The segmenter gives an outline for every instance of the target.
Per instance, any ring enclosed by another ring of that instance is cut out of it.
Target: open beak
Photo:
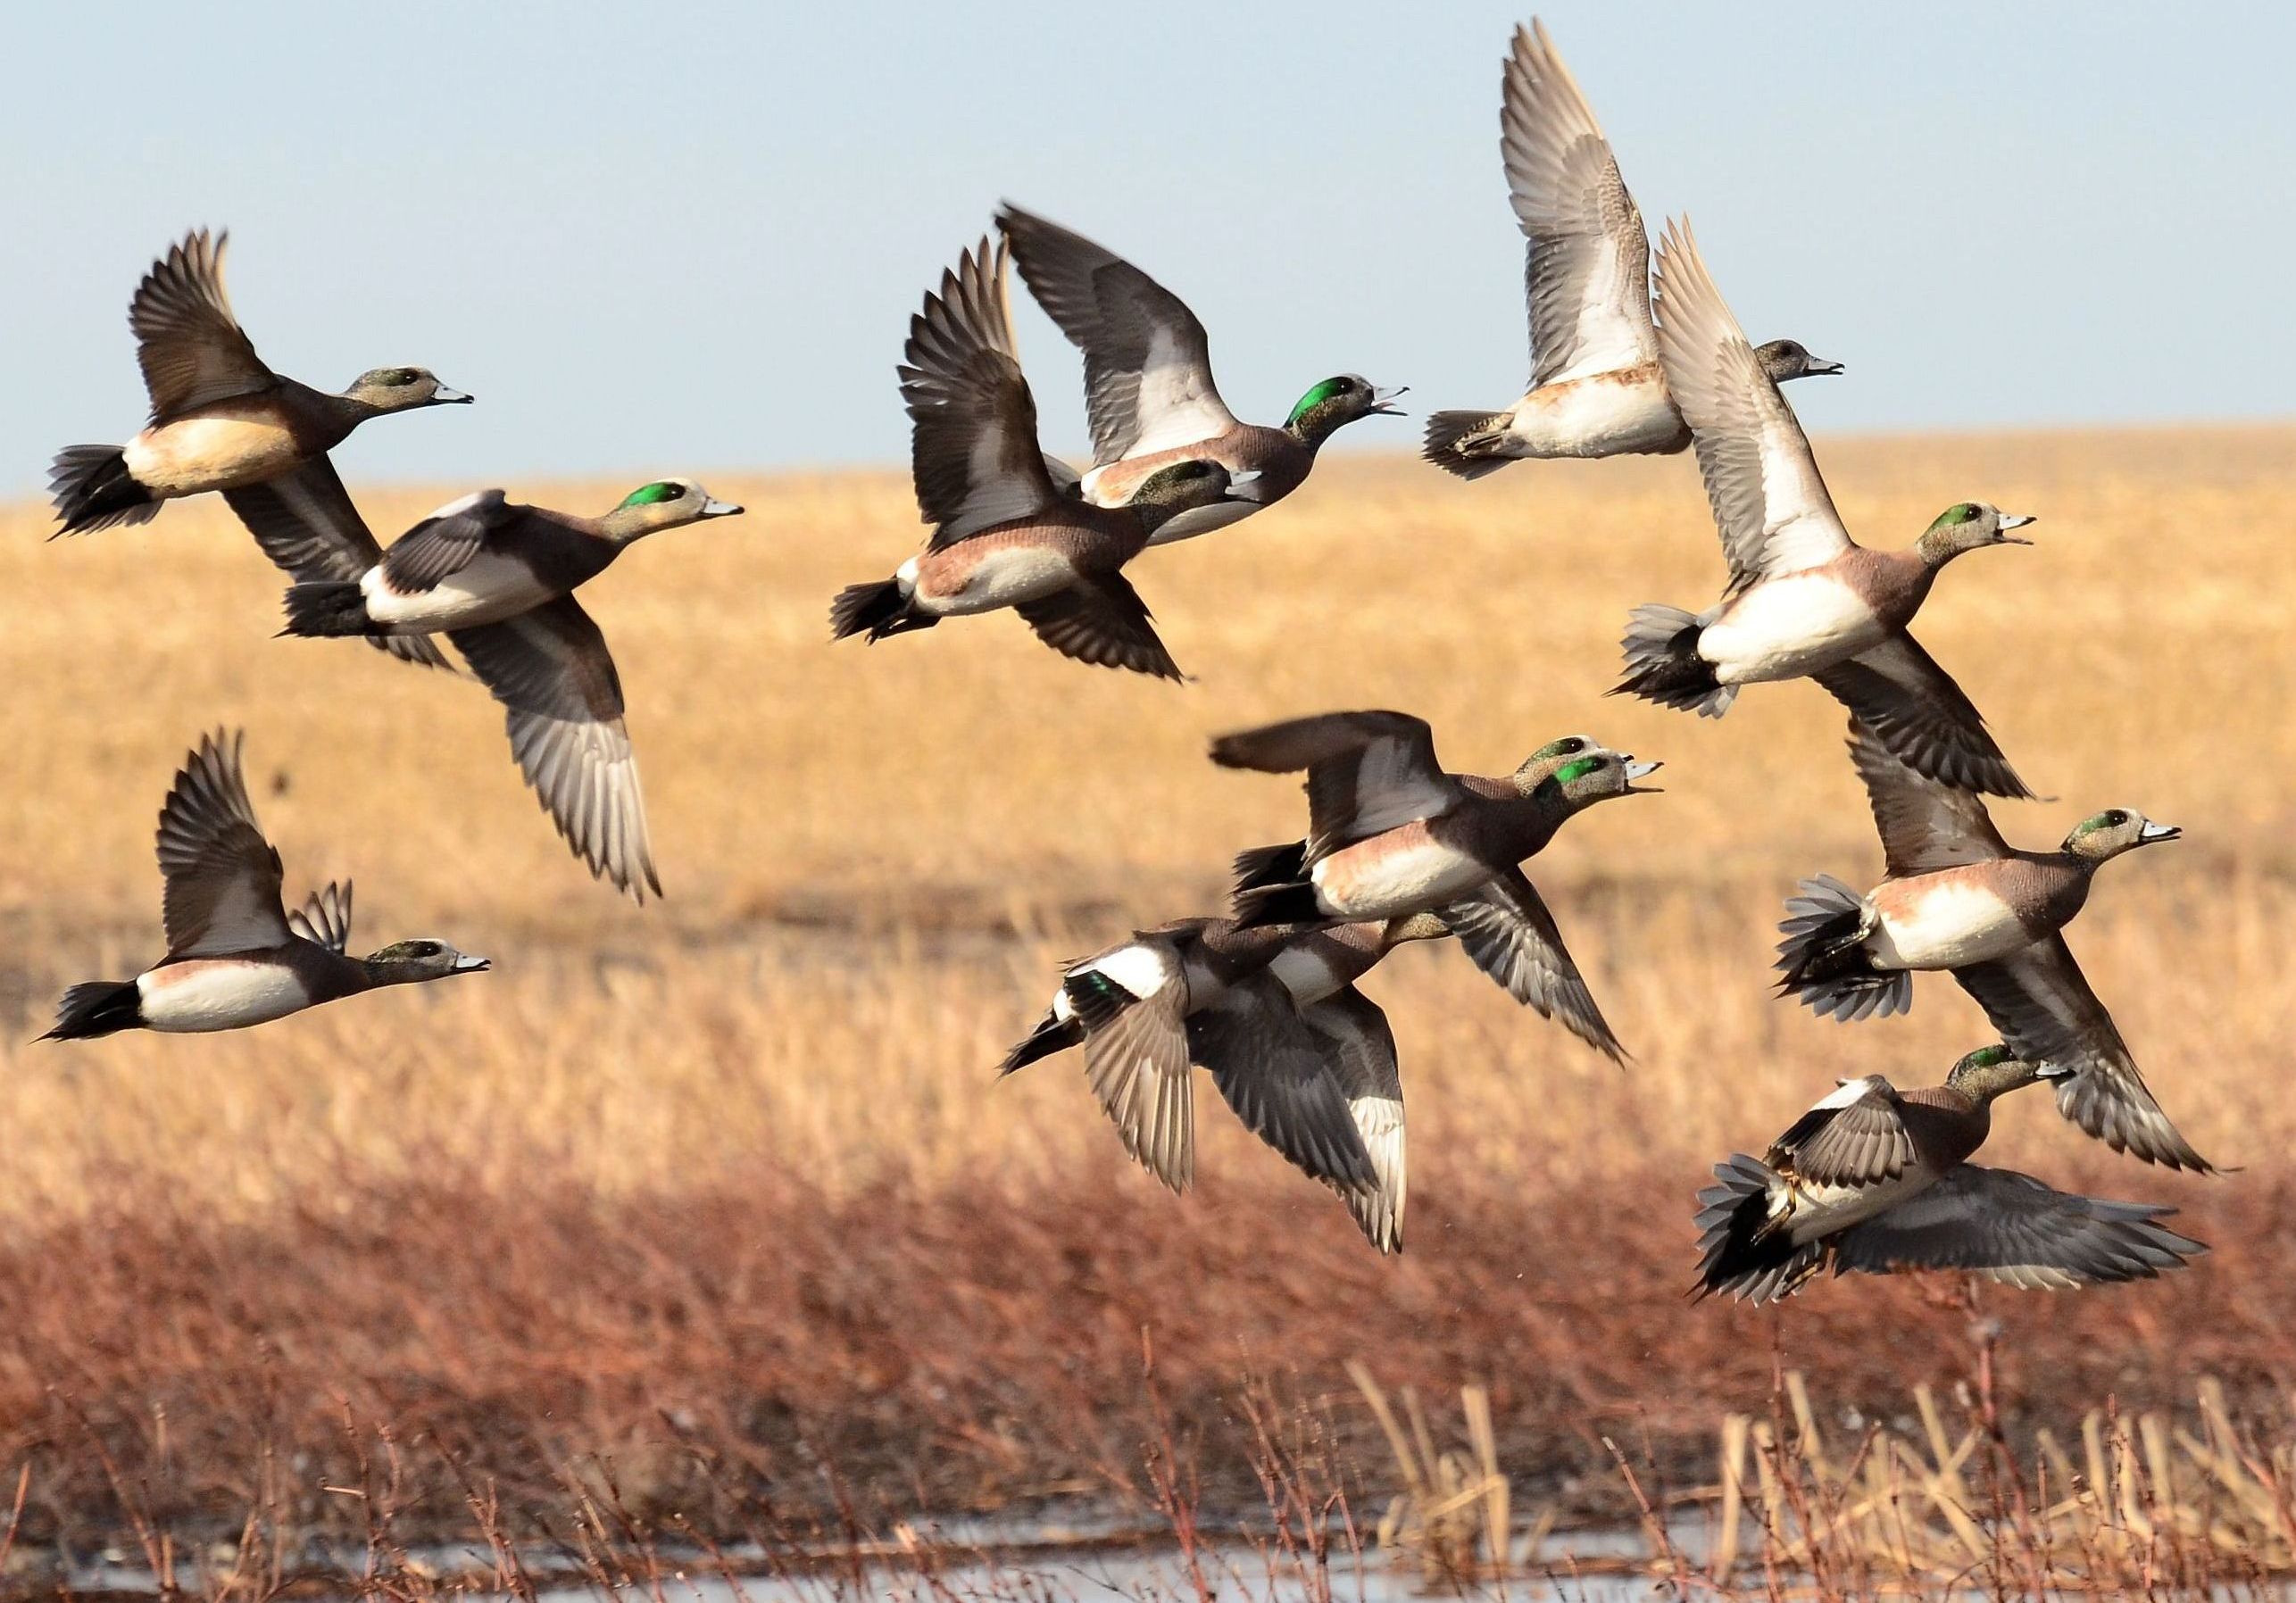
[[[1399,408],[1390,404],[1394,398],[1408,392],[1410,386],[1384,389],[1374,386],[1373,404],[1364,415],[1404,415]]]
[[[1627,781],[1626,793],[1660,793],[1660,788],[1642,785],[1638,782],[1659,770],[1664,764],[1659,760],[1637,760],[1631,758],[1626,760],[1626,770]]]
[[[2162,843],[2180,838],[2183,833],[2180,827],[2147,821],[2141,829],[2138,842],[2140,845]]]
[[[1808,357],[1805,371],[1807,376],[1831,376],[1842,374],[1845,370],[1843,363],[1812,356]]]
[[[746,510],[739,504],[723,502],[712,498],[706,501],[700,515],[703,519],[740,515]]]
[[[491,969],[490,959],[469,954],[460,954],[456,959],[452,972],[459,973],[469,972],[483,972]]]
[[[2034,515],[2005,514],[2001,519],[2001,539],[2006,543],[2030,545],[2034,543],[2029,539],[2010,536],[2007,531],[2034,523],[2038,519]]]
[[[471,403],[476,398],[470,394],[442,386],[435,391],[431,400],[431,404]]]

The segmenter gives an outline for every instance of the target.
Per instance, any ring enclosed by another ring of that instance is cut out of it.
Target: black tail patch
[[[1236,892],[1302,881],[1307,876],[1305,841],[1295,841],[1288,843],[1250,849],[1237,854],[1234,861],[1235,882],[1233,889]]]
[[[1082,1042],[1085,1032],[1080,1018],[1058,1019],[1049,1010],[1027,1038],[1011,1048],[999,1067],[999,1076],[1009,1075],[1024,1067]]]
[[[847,586],[833,600],[830,614],[834,639],[842,639],[865,632],[871,643],[894,635],[933,627],[938,619],[915,610],[910,606],[910,594],[896,577]]]
[[[1910,1009],[1912,980],[1909,971],[1876,969],[1863,944],[1870,931],[1864,901],[1851,887],[1828,875],[1800,882],[1798,895],[1788,899],[1778,949],[1779,993],[1795,995],[1818,1015],[1850,1022],[1871,1016],[1886,1017]]]
[[[1236,889],[1233,900],[1235,923],[1240,929],[1282,924],[1327,924],[1334,921],[1319,906],[1316,887],[1308,881]]]
[[[1735,1294],[1757,1305],[1787,1296],[1823,1266],[1827,1251],[1823,1242],[1795,1245],[1789,1232],[1774,1227],[1769,1214],[1768,1189],[1777,1177],[1769,1167],[1750,1156],[1735,1154],[1713,1170],[1718,1184],[1698,1192],[1699,1210],[1693,1221],[1701,1233],[1701,1263],[1694,1295]]]
[[[1735,699],[1737,686],[1721,685],[1711,664],[1700,656],[1697,649],[1703,625],[1697,616],[1677,608],[1653,603],[1635,608],[1621,642],[1626,676],[1609,694],[1630,694],[1676,710],[1697,712],[1701,717],[1720,717]]]
[[[365,596],[358,583],[350,581],[310,581],[291,585],[285,596],[287,635],[308,637],[362,636],[373,634],[373,626],[367,611]]]
[[[54,457],[50,470],[50,491],[61,524],[57,535],[90,532],[116,525],[132,525],[148,521],[158,513],[162,502],[130,474],[120,445],[85,444],[66,447]]]
[[[60,1003],[54,1026],[39,1039],[56,1040],[95,1038],[142,1026],[139,993],[136,982],[94,981],[70,986]]]
[[[1474,480],[1505,467],[1515,459],[1496,453],[1495,447],[1511,419],[1511,413],[1468,411],[1440,411],[1429,415],[1424,436],[1422,459],[1464,479]]]

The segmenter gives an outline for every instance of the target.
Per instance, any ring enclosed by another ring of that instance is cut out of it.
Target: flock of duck
[[[1959,1268],[2023,1286],[2065,1286],[2154,1275],[2207,1249],[2159,1223],[2172,1209],[2067,1194],[2018,1173],[1972,1165],[2001,1095],[2040,1081],[2081,1129],[2140,1160],[2209,1173],[2163,1111],[2063,939],[2103,862],[2179,833],[2121,808],[2087,817],[2051,851],[2012,848],[1992,825],[1984,797],[2030,797],[1970,701],[1908,631],[1942,569],[2032,521],[1976,501],[1950,505],[1906,550],[1865,548],[1844,527],[1781,385],[1843,370],[1790,340],[1751,345],[1717,289],[1686,223],[1669,224],[1655,254],[1596,117],[1540,24],[1517,29],[1503,79],[1502,157],[1527,252],[1532,382],[1510,409],[1434,413],[1425,458],[1468,480],[1519,460],[1694,452],[1728,566],[1721,598],[1702,611],[1646,604],[1626,623],[1622,693],[1718,718],[1749,684],[1812,678],[1850,710],[1850,752],[1882,837],[1884,877],[1866,892],[1827,875],[1803,881],[1783,926],[1780,992],[1844,1022],[1909,1008],[1915,973],[1950,973],[1984,1009],[2001,1040],[1962,1057],[1939,1086],[1901,1091],[1878,1074],[1841,1082],[1757,1158],[1734,1154],[1699,1195],[1700,1291],[1775,1300],[1819,1272]],[[1089,1085],[1134,1159],[1176,1192],[1194,1177],[1194,1065],[1257,1135],[1341,1197],[1378,1250],[1400,1250],[1406,1194],[1403,1101],[1394,1034],[1357,983],[1399,943],[1449,938],[1512,997],[1623,1065],[1626,1054],[1523,867],[1579,811],[1630,794],[1656,767],[1579,735],[1552,739],[1501,777],[1446,770],[1425,721],[1397,711],[1335,711],[1224,735],[1210,750],[1224,768],[1306,775],[1306,835],[1237,857],[1232,912],[1152,927],[1064,969],[1050,1006],[1003,1071],[1079,1046]],[[504,709],[513,757],[576,857],[638,901],[660,890],[617,670],[577,592],[644,536],[741,511],[686,478],[650,481],[595,518],[519,504],[492,488],[449,502],[383,548],[358,512],[327,454],[371,417],[470,400],[421,368],[378,368],[335,395],[276,374],[257,355],[223,291],[224,237],[196,231],[168,252],[139,285],[129,314],[153,415],[127,444],[68,447],[51,475],[62,534],[147,521],[171,499],[217,491],[287,578],[286,634],[362,639],[402,661],[451,670],[441,635]],[[831,605],[833,635],[876,640],[1010,608],[1054,650],[1085,662],[1180,677],[1125,569],[1144,549],[1212,532],[1274,505],[1307,479],[1323,442],[1354,419],[1393,412],[1393,395],[1351,373],[1315,383],[1278,428],[1240,422],[1213,384],[1205,329],[1182,301],[1129,262],[1052,222],[1011,206],[923,299],[899,368],[927,544],[887,578],[850,586]],[[486,969],[487,962],[428,938],[350,955],[351,886],[330,884],[293,912],[244,783],[239,735],[204,735],[173,781],[158,825],[167,955],[133,980],[72,985],[47,1038],[242,1028],[372,988]],[[1082,357],[1094,461],[1083,474],[1044,453],[1008,316],[1012,263]]]

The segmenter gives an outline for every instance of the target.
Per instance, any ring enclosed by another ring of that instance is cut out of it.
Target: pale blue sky
[[[553,475],[902,461],[907,439],[891,370],[918,295],[1008,195],[1103,240],[1183,294],[1209,327],[1223,393],[1242,416],[1276,420],[1311,380],[1341,370],[1411,386],[1410,409],[1505,403],[1525,375],[1519,252],[1494,152],[1498,70],[1515,3],[1051,5],[279,4],[49,8],[17,21],[0,191],[16,242],[0,259],[13,381],[0,391],[12,490],[35,493],[54,446],[130,433],[143,412],[123,306],[147,260],[190,224],[230,225],[234,302],[269,361],[331,388],[370,364],[426,363],[480,403],[376,424],[343,450],[346,478],[503,485]],[[2296,20],[2262,4],[1679,7],[1560,0],[1543,13],[1601,116],[1648,218],[1690,210],[1720,284],[1756,339],[1790,333],[1851,370],[1796,396],[1818,430],[2286,416],[2296,351],[2285,266],[2296,257],[2296,122],[2284,86]],[[1084,441],[1074,355],[1031,308],[1019,333],[1052,446]],[[1359,424],[1345,440],[1403,447],[1416,422]]]

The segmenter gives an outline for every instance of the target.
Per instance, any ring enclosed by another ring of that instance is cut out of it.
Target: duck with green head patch
[[[1721,603],[1701,615],[1656,603],[1635,609],[1623,640],[1626,677],[1614,691],[1718,718],[1746,684],[1810,677],[1860,718],[1891,752],[1918,772],[1950,785],[2016,799],[2030,796],[1967,696],[1907,631],[1944,566],[1967,552],[2030,542],[2009,531],[2034,521],[1979,502],[1959,502],[1942,512],[1909,550],[1870,550],[1852,541],[1834,508],[1798,420],[1754,359],[1685,227],[1668,231],[1658,270],[1666,320],[1659,336],[1671,385],[1697,436],[1698,459],[1732,576]]]
[[[1384,920],[1432,912],[1455,934],[1471,960],[1518,1001],[1560,1022],[1597,1049],[1621,1061],[1625,1055],[1565,947],[1553,917],[1518,866],[1544,848],[1565,821],[1600,802],[1651,789],[1637,783],[1659,768],[1576,735],[1551,743],[1506,778],[1451,774],[1440,766],[1425,721],[1396,711],[1358,711],[1312,716],[1219,737],[1210,753],[1220,766],[1265,772],[1306,772],[1310,835],[1302,842],[1246,851],[1236,859],[1235,909],[1238,924]]]
[[[2124,808],[2100,812],[2076,825],[2055,851],[2014,850],[1999,835],[1980,796],[1925,777],[1898,760],[1855,718],[1850,724],[1850,752],[1868,795],[1884,851],[1885,878],[1862,895],[1832,876],[1804,880],[1789,902],[1779,949],[1780,992],[1843,1022],[1909,1009],[1914,972],[1951,972],[2018,1055],[2053,1069],[2060,1109],[2091,1134],[2145,1161],[2203,1171],[2212,1168],[2177,1131],[2151,1094],[2117,1028],[2076,963],[2062,932],[2085,905],[2097,868],[2127,851],[2179,838],[2180,831]]]
[[[1393,1039],[1382,1011],[1353,987],[1397,943],[1447,936],[1442,921],[1427,916],[1359,924],[1242,927],[1228,918],[1190,918],[1137,932],[1127,941],[1067,966],[1059,990],[1031,1034],[1011,1050],[1001,1068],[1006,1074],[1074,1046],[1083,1047],[1087,1083],[1134,1159],[1177,1193],[1192,1184],[1194,1149],[1192,1066],[1209,1069],[1222,1097],[1252,1130],[1297,1167],[1337,1192],[1379,1251],[1400,1251],[1404,1184],[1402,1089]]]
[[[382,986],[428,981],[487,969],[490,965],[434,938],[396,943],[362,959],[348,955],[352,885],[330,884],[292,914],[281,903],[283,863],[260,828],[246,793],[241,760],[243,736],[221,732],[204,737],[178,773],[162,810],[157,834],[168,951],[161,961],[128,982],[88,981],[69,988],[46,1039],[84,1039],[137,1027],[164,1033],[203,1033],[245,1027]]]
[[[1429,416],[1422,454],[1427,461],[1465,479],[1479,478],[1515,461],[1679,453],[1693,438],[1660,364],[1649,284],[1649,245],[1643,221],[1591,107],[1538,21],[1517,29],[1502,86],[1502,153],[1517,221],[1525,238],[1533,369],[1528,390],[1507,411],[1441,411]],[[1841,364],[1817,358],[1793,340],[1765,344],[1754,354],[1773,381],[1842,372]]]
[[[231,502],[265,552],[295,580],[287,593],[287,635],[362,637],[444,665],[430,635],[444,632],[504,709],[513,755],[562,835],[591,871],[642,902],[648,890],[660,894],[620,683],[603,635],[573,594],[645,536],[743,512],[686,478],[646,482],[602,515],[584,516],[510,502],[501,488],[475,492],[439,508],[384,550],[330,471],[322,494],[307,480],[256,486],[234,494]]]
[[[1183,301],[1127,261],[1060,225],[1007,203],[996,219],[1034,297],[1085,357],[1085,384],[1095,460],[1075,489],[1084,500],[1108,508],[1130,504],[1151,477],[1170,462],[1196,459],[1217,462],[1235,474],[1259,476],[1219,504],[1187,510],[1160,523],[1150,544],[1169,544],[1227,526],[1292,493],[1309,475],[1320,445],[1337,429],[1360,418],[1396,413],[1390,401],[1402,390],[1381,390],[1356,373],[1327,378],[1303,393],[1281,428],[1242,423],[1224,406],[1212,377],[1205,329]]]
[[[169,500],[211,491],[229,491],[306,471],[331,473],[324,454],[370,418],[439,404],[469,403],[473,397],[445,386],[425,368],[372,369],[340,395],[327,394],[277,374],[261,361],[231,311],[222,279],[228,233],[211,237],[204,228],[190,234],[147,272],[131,303],[129,320],[152,410],[149,425],[124,445],[73,445],[58,453],[51,469],[51,491],[63,535],[146,522]]]
[[[1835,1275],[1954,1269],[2026,1289],[2059,1289],[2155,1277],[2208,1249],[2158,1223],[2176,1210],[2059,1192],[2027,1175],[1967,1163],[1989,1136],[1993,1101],[2034,1082],[2062,1079],[2065,1072],[1996,1044],[1966,1054],[1941,1085],[1900,1092],[1882,1075],[1844,1080],[1776,1141],[1760,1160],[1740,1152],[1715,1167],[1717,1184],[1698,1192],[1701,1261],[1696,1293],[1731,1295],[1756,1304],[1781,1300],[1828,1266]]]
[[[1051,478],[1036,436],[1036,411],[1011,329],[1005,246],[984,241],[963,254],[912,320],[900,374],[912,428],[912,475],[921,515],[934,529],[922,553],[905,561],[891,578],[848,586],[831,603],[833,638],[863,635],[871,642],[935,626],[944,618],[1011,609],[1052,649],[1078,660],[1178,680],[1181,676],[1122,569],[1176,516],[1220,504],[1242,489],[1241,478],[1217,461],[1185,456],[1160,463],[1122,507],[1105,508],[1064,493]]]

